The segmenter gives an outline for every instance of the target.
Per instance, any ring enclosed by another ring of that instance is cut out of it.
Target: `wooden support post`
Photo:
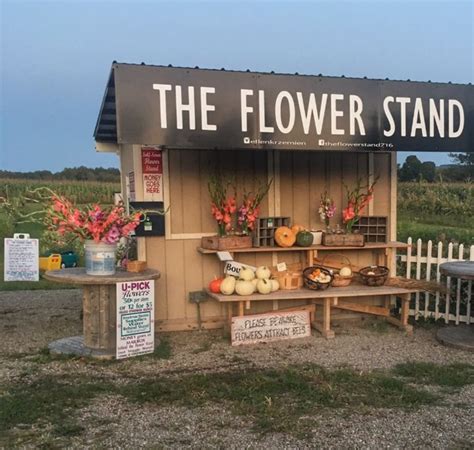
[[[238,315],[240,316],[244,316],[245,312],[244,311],[244,301],[239,301],[238,306]]]
[[[83,289],[83,320],[84,342],[85,346],[93,350],[106,351],[112,352],[115,348],[116,334],[116,296],[115,285],[85,285]]]
[[[234,303],[230,302],[228,303],[227,304],[227,326],[229,331],[230,331],[232,323],[233,311],[233,304]]]
[[[331,298],[324,298],[323,307],[323,322],[322,324],[315,322],[312,324],[314,328],[318,330],[326,339],[330,339],[335,337],[334,331],[330,329],[331,302]]]
[[[400,328],[405,330],[408,334],[412,334],[413,330],[413,326],[408,324],[409,304],[410,302],[411,294],[406,294],[401,297],[402,301],[401,318],[399,319],[390,316],[385,319],[388,322],[399,327]]]
[[[273,310],[275,311],[279,309],[279,304],[278,300],[273,300],[272,305]]]
[[[314,263],[314,255],[313,250],[308,250],[307,253],[307,267],[309,267],[313,265]]]
[[[411,295],[410,294],[402,296],[402,300],[401,317],[401,323],[405,328],[408,324],[409,308],[409,304]]]
[[[251,301],[246,301],[245,309],[248,310],[252,309],[251,308]]]

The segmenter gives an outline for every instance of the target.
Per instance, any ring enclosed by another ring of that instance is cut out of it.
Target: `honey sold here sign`
[[[292,339],[311,336],[311,331],[309,311],[293,311],[289,312],[275,312],[264,314],[234,317],[232,320],[231,333],[232,345],[235,346]]]
[[[154,147],[142,147],[141,151],[142,161],[143,187],[144,201],[156,201],[163,202],[163,170],[162,151]]]

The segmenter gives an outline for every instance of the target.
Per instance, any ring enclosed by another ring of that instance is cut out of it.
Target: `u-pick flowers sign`
[[[117,283],[116,291],[117,325],[116,358],[120,359],[154,352],[154,280],[144,280],[142,281],[132,281]]]
[[[360,79],[339,77],[309,76],[179,68],[123,64],[112,64],[112,75],[116,91],[117,143],[138,144],[150,144],[181,149],[261,149],[358,151],[448,151],[474,152],[474,86],[458,84]],[[100,119],[95,139],[101,141]]]

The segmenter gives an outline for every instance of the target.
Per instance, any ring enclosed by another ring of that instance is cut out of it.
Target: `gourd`
[[[239,273],[239,277],[241,280],[250,281],[254,279],[255,278],[255,274],[253,270],[247,267],[242,267]]]
[[[271,292],[274,292],[280,289],[280,286],[278,280],[272,279],[270,280],[271,284]]]
[[[243,296],[247,296],[253,294],[254,292],[254,284],[251,282],[253,281],[238,280],[235,285],[235,292],[239,295]]]
[[[312,233],[308,231],[299,231],[296,237],[296,244],[299,246],[304,247],[308,247],[312,245],[314,237]]]
[[[343,277],[348,277],[352,276],[352,272],[351,268],[347,267],[342,267],[339,272],[339,275]]]
[[[261,266],[259,267],[258,267],[255,273],[256,277],[259,279],[266,279],[270,278],[271,274],[271,273],[270,269],[266,266]]]
[[[295,243],[296,237],[292,230],[288,227],[283,226],[276,229],[275,234],[275,242],[281,247],[290,247]]]
[[[272,284],[270,280],[264,279],[259,279],[258,283],[257,284],[257,289],[260,294],[269,294],[272,290]]]
[[[251,284],[252,283],[254,288],[254,292],[257,292],[257,284],[259,280],[258,278],[253,278],[255,279],[251,280]]]
[[[220,286],[223,280],[223,278],[216,278],[210,282],[208,286],[209,290],[213,293],[219,293],[220,291]]]
[[[291,231],[296,235],[300,232],[302,231],[306,231],[306,228],[301,225],[297,224],[295,224],[291,227]]]
[[[234,293],[236,283],[236,279],[232,276],[228,276],[221,282],[220,287],[220,292],[225,295],[230,295]]]

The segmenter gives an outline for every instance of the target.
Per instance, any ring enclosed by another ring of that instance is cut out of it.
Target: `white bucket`
[[[90,275],[106,276],[115,274],[116,268],[116,254],[117,244],[109,244],[101,242],[98,243],[92,240],[87,240],[85,243],[85,255],[86,273]]]
[[[322,236],[323,232],[320,230],[311,230],[311,234],[313,235],[313,245],[321,245],[322,241]]]

